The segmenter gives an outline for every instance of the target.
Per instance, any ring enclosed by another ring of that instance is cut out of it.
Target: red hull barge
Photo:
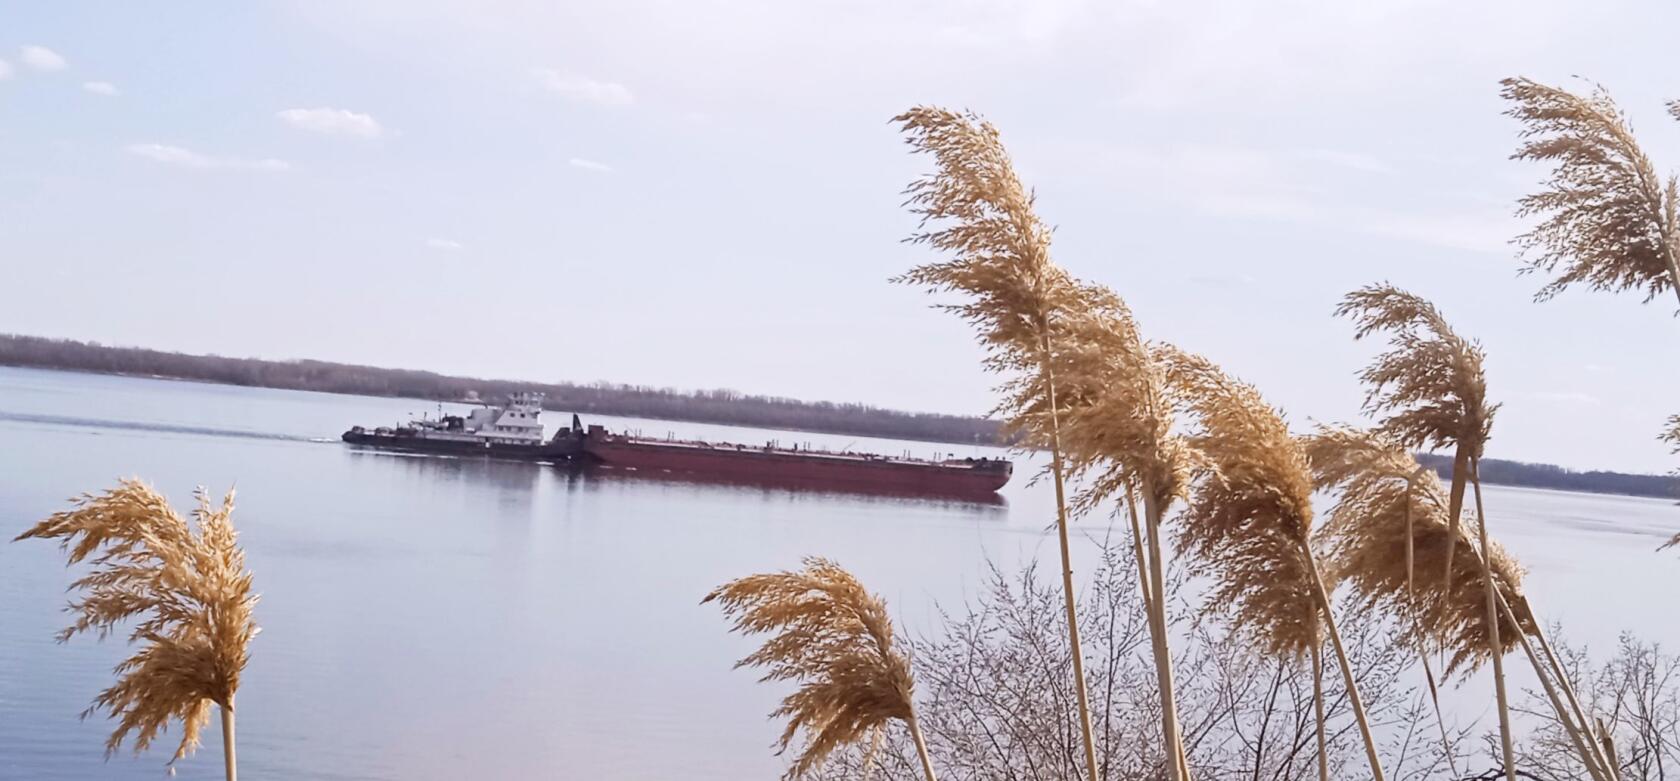
[[[582,447],[591,460],[610,467],[654,474],[666,473],[698,479],[708,478],[732,482],[772,482],[832,489],[909,495],[970,496],[982,497],[996,494],[1012,477],[1011,461],[986,458],[949,459],[940,461],[892,457],[863,453],[842,453],[777,447],[644,438],[610,433],[598,425],[590,425]]]

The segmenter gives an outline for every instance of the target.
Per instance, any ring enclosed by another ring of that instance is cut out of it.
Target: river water
[[[989,562],[1007,569],[1056,556],[1049,490],[1026,480],[1035,468],[1017,459],[1017,477],[996,504],[911,500],[583,474],[537,464],[364,452],[336,441],[350,424],[387,425],[436,406],[425,402],[0,368],[0,536],[11,538],[79,492],[102,490],[120,476],[141,476],[185,508],[195,485],[239,489],[236,519],[262,599],[256,614],[262,627],[238,699],[240,770],[252,779],[770,779],[784,767],[770,749],[779,729],[765,718],[783,692],[730,667],[753,643],[729,634],[717,610],[698,601],[714,585],[742,574],[794,566],[806,554],[836,558],[889,601],[902,632],[934,632],[940,606],[957,609],[982,586]],[[119,638],[55,644],[67,585],[76,575],[47,542],[0,543],[0,779],[157,778],[174,746],[169,735],[145,755],[102,756],[108,721],[77,718],[127,652]],[[1642,606],[1680,590],[1680,554],[1652,551],[1680,526],[1680,511],[1664,501],[1497,488],[1486,490],[1493,532],[1530,568],[1530,597],[1575,637],[1603,648],[1624,628],[1673,645],[1680,631]],[[774,439],[889,453],[999,455],[997,450],[668,422],[594,417],[609,427],[750,443]],[[201,752],[178,765],[181,778],[220,778],[220,741],[213,734]],[[1076,548],[1076,570],[1087,570],[1102,524],[1086,521]]]

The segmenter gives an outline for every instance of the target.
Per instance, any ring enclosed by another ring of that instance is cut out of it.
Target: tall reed
[[[1383,416],[1375,430],[1407,448],[1454,446],[1454,463],[1448,506],[1449,533],[1442,575],[1443,589],[1451,585],[1465,492],[1488,439],[1496,406],[1487,404],[1483,354],[1478,344],[1459,336],[1430,302],[1388,284],[1371,285],[1348,294],[1336,310],[1337,316],[1350,316],[1356,321],[1356,340],[1381,332],[1389,335],[1390,351],[1380,354],[1359,376],[1368,387],[1365,403],[1367,413]],[[1502,753],[1508,781],[1515,781],[1514,751],[1498,624],[1493,575],[1482,566],[1491,656],[1501,733]],[[1484,521],[1481,537],[1484,547],[1487,541]]]
[[[1432,474],[1419,480],[1420,466],[1408,450],[1380,434],[1343,427],[1322,427],[1306,441],[1319,489],[1339,492],[1327,525],[1335,570],[1369,606],[1385,607],[1400,617],[1406,632],[1422,651],[1426,640],[1437,639],[1452,651],[1446,672],[1465,671],[1521,645],[1589,775],[1602,781],[1615,778],[1574,695],[1565,672],[1557,663],[1521,591],[1521,568],[1496,544],[1484,542],[1485,560],[1461,525],[1451,524],[1446,516],[1448,501]],[[1417,569],[1448,569],[1455,574],[1448,584],[1414,578]],[[1492,573],[1499,612],[1488,612],[1482,572]],[[1529,637],[1540,639],[1544,657],[1533,648]],[[1448,555],[1459,559],[1452,567],[1445,562]]]
[[[784,751],[801,730],[807,734],[805,746],[783,778],[795,779],[818,767],[833,750],[875,736],[890,720],[904,721],[913,738],[927,781],[936,779],[913,705],[914,686],[908,658],[894,648],[893,628],[884,603],[836,563],[820,558],[807,558],[803,570],[754,575],[729,582],[708,594],[702,602],[718,602],[741,634],[776,633],[759,649],[736,664],[767,669],[762,681],[798,681],[800,686],[772,715],[788,719],[779,743]]]
[[[1005,398],[996,410],[1026,445],[1050,452],[1067,621],[1088,781],[1097,781],[1097,766],[1069,551],[1069,523],[1061,419],[1067,404],[1058,394],[1057,357],[1064,349],[1065,326],[1088,302],[1076,282],[1050,259],[1051,230],[1035,215],[1033,194],[1021,183],[994,127],[977,116],[931,107],[916,107],[894,118],[915,151],[933,156],[937,171],[911,183],[905,192],[909,209],[921,218],[921,228],[909,240],[948,255],[951,259],[916,267],[895,280],[936,291],[960,293],[967,302],[943,307],[974,325],[986,350],[985,368],[1006,377],[1000,388]]]
[[[1123,499],[1132,525],[1133,545],[1149,625],[1162,707],[1165,763],[1175,779],[1188,776],[1176,704],[1165,608],[1165,568],[1161,542],[1162,521],[1173,500],[1186,498],[1192,454],[1183,437],[1173,432],[1173,413],[1164,371],[1154,348],[1144,342],[1130,310],[1120,298],[1105,288],[1085,285],[1080,289],[1089,304],[1063,322],[1067,333],[1056,371],[1067,412],[1062,426],[1069,470],[1087,477],[1087,486],[1074,501],[1077,508],[1089,509],[1116,498]],[[1138,496],[1143,506],[1144,525],[1140,526],[1137,515]]]
[[[1315,658],[1327,632],[1336,654],[1374,779],[1383,780],[1377,747],[1333,613],[1331,600],[1312,547],[1312,494],[1315,487],[1307,458],[1278,411],[1266,403],[1254,387],[1233,379],[1202,357],[1166,350],[1167,377],[1176,397],[1197,423],[1189,442],[1201,455],[1193,496],[1178,525],[1181,549],[1200,560],[1214,581],[1208,600],[1234,609],[1239,627],[1252,633],[1269,653],[1297,660],[1310,653]],[[1315,698],[1322,701],[1322,688],[1315,680]]]
[[[249,657],[249,644],[258,631],[251,614],[257,600],[232,521],[233,491],[229,491],[218,506],[199,488],[191,524],[175,512],[163,496],[136,479],[123,479],[114,490],[73,498],[71,509],[55,513],[14,539],[56,539],[72,565],[91,560],[92,570],[70,586],[77,595],[66,608],[77,618],[57,636],[60,643],[88,630],[105,639],[124,621],[137,620],[127,639],[141,648],[117,666],[118,682],[100,693],[83,717],[102,710],[119,722],[104,746],[109,757],[131,733],[135,753],[143,752],[172,721],[180,720],[183,734],[169,765],[197,749],[213,703],[220,706],[226,779],[236,780],[234,698]]]
[[[1527,271],[1557,275],[1535,297],[1545,301],[1577,282],[1599,291],[1643,290],[1647,302],[1671,287],[1680,297],[1680,219],[1676,212],[1680,194],[1675,177],[1661,178],[1635,138],[1627,118],[1601,86],[1584,96],[1524,78],[1503,79],[1501,96],[1513,105],[1506,113],[1522,123],[1524,140],[1512,158],[1553,163],[1553,171],[1541,190],[1519,200],[1518,216],[1541,218],[1539,223],[1516,241],[1528,257]]]

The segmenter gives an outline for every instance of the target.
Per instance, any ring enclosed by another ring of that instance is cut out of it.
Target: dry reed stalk
[[[736,666],[766,668],[762,681],[797,681],[800,685],[771,715],[789,720],[779,741],[784,752],[801,730],[807,735],[804,748],[783,778],[795,779],[816,768],[835,749],[864,740],[893,720],[903,721],[913,737],[928,781],[936,781],[925,742],[915,716],[910,661],[893,647],[893,629],[883,601],[868,592],[850,573],[831,561],[815,557],[804,560],[804,570],[753,575],[732,581],[709,593],[702,603],[717,601],[741,634],[774,633],[758,650],[738,662]]]
[[[1062,320],[1064,349],[1057,356],[1057,378],[1068,411],[1063,421],[1063,443],[1069,473],[1086,475],[1087,485],[1074,502],[1076,509],[1089,510],[1109,500],[1123,499],[1131,519],[1141,586],[1146,590],[1145,605],[1163,710],[1162,716],[1169,771],[1174,778],[1189,779],[1178,717],[1165,606],[1165,563],[1160,533],[1166,511],[1174,500],[1185,498],[1193,455],[1183,437],[1173,433],[1173,416],[1164,371],[1153,347],[1144,342],[1129,308],[1113,292],[1098,286],[1080,285],[1081,296],[1087,303]],[[1141,495],[1146,533],[1139,528],[1135,503]]]
[[[921,229],[909,239],[951,256],[949,260],[916,267],[895,280],[936,291],[961,293],[968,301],[943,307],[974,325],[986,350],[985,368],[1006,377],[1000,389],[1005,398],[996,410],[1027,445],[1050,451],[1066,611],[1088,780],[1097,781],[1097,764],[1076,611],[1070,554],[1061,421],[1067,403],[1059,398],[1056,372],[1067,320],[1091,304],[1089,294],[1050,258],[1051,231],[1034,212],[1034,196],[1020,181],[994,127],[977,116],[931,107],[916,107],[894,118],[915,150],[932,155],[938,170],[906,187],[907,207],[921,218]]]
[[[1214,580],[1209,601],[1234,608],[1238,628],[1251,634],[1268,653],[1298,660],[1322,642],[1320,628],[1330,636],[1375,780],[1383,781],[1378,750],[1334,616],[1329,595],[1312,549],[1312,496],[1314,484],[1308,459],[1277,410],[1269,405],[1252,386],[1232,379],[1204,358],[1166,349],[1163,356],[1173,394],[1197,423],[1188,443],[1200,456],[1194,494],[1179,523],[1180,548],[1200,560]]]
[[[1479,345],[1458,335],[1434,306],[1422,298],[1386,284],[1367,286],[1346,295],[1335,314],[1355,318],[1357,340],[1381,331],[1389,334],[1391,349],[1377,357],[1359,376],[1369,388],[1364,406],[1369,413],[1386,415],[1375,429],[1405,447],[1454,447],[1454,464],[1447,519],[1452,529],[1443,563],[1442,589],[1453,585],[1454,550],[1471,464],[1482,455],[1497,406],[1487,405],[1483,355]],[[1500,655],[1503,651],[1496,642],[1489,649],[1495,658],[1494,675],[1501,727],[1502,750],[1508,781],[1514,781],[1514,748]],[[1491,640],[1497,640],[1497,621],[1489,595],[1487,628]],[[1491,595],[1496,586],[1490,576],[1483,589]]]
[[[258,630],[251,616],[256,598],[232,521],[233,491],[216,506],[201,487],[190,523],[175,512],[164,497],[137,479],[122,479],[116,488],[71,499],[72,508],[52,515],[15,538],[56,539],[71,565],[90,560],[93,570],[71,584],[78,595],[67,608],[77,619],[57,636],[60,643],[89,630],[104,640],[124,621],[137,620],[127,639],[141,648],[117,666],[118,682],[101,692],[83,716],[103,710],[119,724],[106,742],[106,756],[112,755],[132,732],[134,752],[143,752],[173,719],[182,722],[183,736],[169,765],[196,750],[212,704],[221,706],[226,776],[231,781],[236,777],[233,709],[241,674],[249,659],[249,643]]]
[[[1516,241],[1529,257],[1527,272],[1560,273],[1537,293],[1537,300],[1549,299],[1576,282],[1597,290],[1619,291],[1642,288],[1648,302],[1670,287],[1680,296],[1680,219],[1675,212],[1680,195],[1673,175],[1664,182],[1640,147],[1625,116],[1601,86],[1585,96],[1523,78],[1503,79],[1501,96],[1514,105],[1506,113],[1522,122],[1524,141],[1512,158],[1555,163],[1543,190],[1519,201],[1518,216],[1540,216],[1541,222]]]

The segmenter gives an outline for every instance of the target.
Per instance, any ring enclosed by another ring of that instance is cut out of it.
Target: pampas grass
[[[1316,657],[1322,643],[1321,626],[1327,631],[1338,658],[1353,710],[1366,746],[1371,773],[1377,781],[1383,780],[1376,744],[1359,695],[1356,680],[1335,623],[1327,590],[1317,567],[1311,545],[1313,480],[1307,459],[1281,417],[1252,386],[1234,380],[1203,358],[1170,350],[1164,354],[1171,388],[1198,424],[1189,442],[1202,456],[1195,493],[1178,526],[1181,549],[1203,562],[1214,579],[1209,601],[1233,607],[1238,627],[1250,633],[1268,653],[1286,658]],[[1323,696],[1315,680],[1315,695]]]
[[[1035,215],[1033,195],[1020,181],[994,127],[977,116],[931,107],[916,107],[894,118],[915,150],[933,156],[937,171],[908,185],[906,206],[921,219],[921,230],[909,240],[950,256],[949,260],[915,267],[896,281],[964,295],[966,302],[945,307],[973,325],[986,349],[985,368],[1006,377],[1000,389],[1005,399],[995,411],[1028,446],[1041,447],[1051,454],[1066,611],[1088,781],[1097,781],[1096,759],[1071,570],[1061,419],[1067,402],[1058,396],[1058,369],[1069,325],[1091,306],[1094,289],[1079,285],[1050,258],[1051,230]],[[1166,737],[1169,757],[1174,755],[1171,734]]]
[[[132,735],[134,752],[144,751],[173,720],[182,722],[182,738],[169,764],[194,752],[214,704],[221,707],[227,779],[235,780],[234,698],[249,657],[249,643],[258,631],[251,614],[257,601],[232,522],[233,494],[230,490],[218,506],[200,488],[191,524],[175,512],[164,497],[137,479],[124,479],[113,489],[72,499],[73,508],[50,516],[16,538],[58,540],[71,565],[91,560],[92,571],[71,584],[76,596],[67,608],[77,619],[57,636],[61,643],[90,630],[104,640],[124,621],[137,620],[128,640],[141,648],[117,666],[118,682],[101,692],[84,716],[103,710],[119,722],[105,744],[110,756]]]
[[[1554,164],[1553,172],[1542,190],[1519,200],[1518,216],[1537,217],[1542,221],[1516,241],[1528,257],[1527,271],[1556,275],[1535,297],[1545,301],[1575,283],[1606,291],[1643,290],[1647,302],[1671,287],[1680,296],[1680,217],[1675,213],[1680,196],[1674,176],[1662,179],[1637,142],[1626,117],[1601,86],[1584,96],[1521,77],[1502,80],[1502,96],[1513,105],[1506,113],[1522,122],[1524,141],[1512,158]],[[1680,104],[1670,104],[1670,109],[1680,118]]]
[[[798,681],[800,686],[772,715],[788,719],[779,743],[784,751],[800,731],[806,732],[805,746],[783,778],[794,779],[816,769],[834,749],[873,738],[891,720],[905,721],[916,744],[928,781],[934,781],[934,774],[912,704],[913,684],[908,659],[894,648],[892,626],[884,603],[865,589],[849,572],[825,558],[808,558],[802,571],[753,575],[727,583],[706,596],[704,602],[718,602],[733,621],[735,630],[744,634],[775,633],[762,647],[736,664],[767,669],[762,681]]]

